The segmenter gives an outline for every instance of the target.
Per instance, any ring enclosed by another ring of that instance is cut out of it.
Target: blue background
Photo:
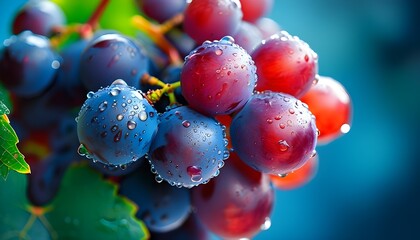
[[[339,80],[347,89],[351,95],[354,108],[351,132],[328,145],[318,147],[320,166],[316,178],[306,186],[295,190],[276,192],[276,202],[272,218],[272,225],[270,229],[258,235],[256,239],[368,239],[376,238],[420,239],[420,221],[416,219],[420,213],[420,183],[418,175],[419,163],[418,150],[420,146],[418,138],[420,117],[420,106],[416,98],[420,89],[420,41],[415,1],[403,0],[356,0],[352,1],[338,0],[275,0],[275,4],[270,14],[285,30],[307,42],[319,54],[319,73]],[[0,41],[9,36],[11,15],[24,1],[13,1],[0,0]]]

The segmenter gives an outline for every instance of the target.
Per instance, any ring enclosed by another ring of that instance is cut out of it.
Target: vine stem
[[[183,21],[183,15],[181,14],[175,16],[164,23],[160,25],[152,23],[142,16],[138,15],[132,17],[132,24],[139,30],[145,33],[160,49],[166,53],[172,65],[181,65],[183,62],[177,49],[165,38],[164,34]]]
[[[141,79],[141,83],[144,84],[155,86],[159,86],[161,88],[159,89],[154,90],[150,90],[146,93],[146,97],[150,103],[155,103],[160,100],[161,97],[165,94],[167,94],[169,98],[170,102],[171,105],[177,103],[174,93],[175,89],[181,86],[180,80],[174,83],[168,84],[163,82],[157,78],[149,75],[147,73],[143,75]]]

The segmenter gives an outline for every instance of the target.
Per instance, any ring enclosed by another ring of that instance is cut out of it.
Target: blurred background
[[[270,229],[258,235],[255,239],[377,239],[420,239],[420,232],[415,228],[420,226],[417,218],[420,213],[420,179],[417,172],[420,168],[417,153],[420,146],[418,139],[420,116],[420,107],[415,98],[420,88],[420,34],[418,30],[419,22],[416,1],[404,0],[274,0],[274,6],[269,15],[279,23],[283,29],[307,42],[319,55],[319,75],[330,76],[341,82],[351,95],[353,103],[353,119],[351,132],[328,145],[317,147],[320,163],[317,176],[307,185],[299,189],[287,191],[277,191],[275,208],[272,217],[272,225]],[[0,41],[9,37],[12,15],[25,1],[21,0],[9,1],[0,0]]]

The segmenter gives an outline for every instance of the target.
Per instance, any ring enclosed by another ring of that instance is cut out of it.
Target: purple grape
[[[206,115],[221,115],[233,113],[241,108],[252,95],[257,79],[256,72],[256,68],[252,59],[248,53],[242,48],[235,44],[231,37],[224,37],[220,41],[206,42],[192,52],[187,56],[182,70],[181,79],[182,94],[188,102],[190,107]]]
[[[158,121],[157,112],[143,96],[142,92],[129,86],[122,80],[115,80],[113,84],[94,93],[89,91],[88,98],[83,105],[80,111],[77,119],[78,135],[80,144],[79,153],[95,161],[99,161],[107,165],[115,165],[125,168],[127,164],[137,160],[143,156],[148,152],[151,141],[157,130]]]
[[[159,233],[171,231],[177,228],[183,224],[189,215],[191,210],[190,201],[190,194],[188,189],[182,188],[181,189],[173,187],[167,183],[157,183],[154,179],[153,175],[150,171],[148,163],[139,168],[137,171],[123,178],[120,184],[120,193],[126,196],[133,201],[139,206],[139,210],[136,215],[139,218],[143,220],[150,231]]]
[[[250,99],[240,112],[237,113],[233,119],[230,128],[230,134],[233,147],[241,159],[250,166],[259,171],[266,173],[281,175],[286,174],[299,168],[313,155],[317,141],[317,130],[314,117],[305,104],[299,100],[290,95],[268,91],[256,94]]]
[[[183,12],[187,4],[187,0],[136,0],[141,10],[149,17],[161,23],[166,21],[178,14]]]
[[[141,46],[133,40],[120,34],[115,34],[111,33],[102,35],[91,41],[82,54],[80,64],[80,78],[82,82],[88,90],[95,91],[102,87],[108,86],[117,79],[123,79],[128,85],[136,88],[140,88],[140,79],[144,73],[148,72],[149,64],[148,60]]]
[[[186,7],[183,27],[185,32],[199,44],[200,44],[207,40],[213,41],[221,38],[227,35],[234,35],[238,30],[242,17],[242,13],[239,1],[237,0],[194,0]]]
[[[252,52],[261,42],[263,40],[262,35],[259,29],[254,25],[244,21],[242,21],[239,29],[235,35],[233,35],[234,40],[235,38],[235,43],[245,49],[248,53],[252,53]]]
[[[54,32],[54,27],[62,27],[66,21],[65,16],[63,12],[54,2],[45,0],[38,1],[28,1],[20,10],[15,17],[13,21],[13,34],[18,34],[26,30],[32,31],[33,33],[46,36],[51,36]]]
[[[19,96],[24,97],[32,97],[39,95],[49,87],[53,82],[61,63],[61,58],[52,49],[50,45],[49,39],[43,36],[34,34],[28,30],[17,35],[14,35],[3,42],[4,48],[0,54],[0,80],[5,86],[9,90]]]
[[[165,180],[171,184],[180,187],[186,187],[190,188],[206,182],[211,178],[217,175],[220,169],[224,164],[223,160],[227,158],[229,154],[226,148],[227,144],[227,140],[225,137],[224,127],[218,122],[212,118],[203,115],[185,106],[172,109],[164,113],[160,116],[160,122],[158,131],[151,145],[149,155],[149,160],[152,165],[152,171],[157,172],[156,180],[159,181]]]

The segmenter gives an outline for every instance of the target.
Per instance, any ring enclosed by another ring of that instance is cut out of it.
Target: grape
[[[220,175],[216,178],[211,180],[208,184],[199,186],[192,190],[192,202],[193,206],[196,210],[197,216],[204,226],[225,239],[236,238],[251,238],[259,232],[269,219],[274,201],[274,191],[270,184],[270,180],[268,176],[254,170],[241,162],[236,154],[232,153]]]
[[[61,84],[64,91],[76,102],[82,104],[86,95],[87,91],[80,80],[79,74],[81,55],[88,43],[88,40],[84,39],[80,39],[61,50],[60,54],[63,58],[63,62],[59,71],[59,79],[58,77],[59,84]]]
[[[128,86],[123,80],[115,80],[113,84],[94,93],[89,91],[88,98],[83,105],[79,113],[77,126],[79,141],[80,142],[79,153],[95,161],[99,161],[107,165],[118,165],[124,169],[128,163],[135,161],[146,154],[149,149],[151,141],[157,130],[158,120],[156,111],[143,96],[141,91]]]
[[[334,79],[329,77],[319,76],[317,84],[313,85],[305,95],[300,99],[307,104],[308,104],[309,108],[316,118],[316,123],[320,134],[318,137],[318,142],[325,144],[330,142],[350,130],[352,110],[351,99],[344,86]]]
[[[272,174],[286,174],[299,168],[314,154],[317,138],[317,131],[314,118],[306,106],[299,100],[290,95],[268,91],[262,93],[256,94],[250,99],[244,107],[233,119],[230,127],[230,131],[233,147],[241,159],[250,166],[259,171]]]
[[[260,30],[263,39],[267,39],[271,36],[281,31],[281,27],[279,26],[277,22],[270,18],[264,17],[259,19],[255,22],[255,26]]]
[[[178,14],[183,12],[187,4],[186,0],[137,0],[136,2],[144,13],[149,17],[156,20],[161,23],[166,21]]]
[[[145,55],[142,48],[131,39],[120,34],[111,34],[102,35],[93,40],[86,48],[82,54],[80,65],[80,77],[82,82],[88,90],[95,91],[101,87],[108,86],[116,79],[124,79],[129,86],[139,88],[139,81],[142,75],[148,71],[148,59]]]
[[[26,30],[28,30],[36,34],[47,36],[51,36],[54,32],[54,27],[61,27],[65,24],[66,20],[63,11],[54,2],[45,0],[41,0],[39,1],[30,1],[25,4],[20,10],[15,17],[13,21],[13,34],[18,34]]]
[[[160,122],[158,131],[151,145],[149,155],[149,160],[152,165],[152,170],[157,173],[156,180],[159,181],[165,180],[172,185],[181,186],[190,188],[206,182],[211,178],[217,175],[220,169],[224,164],[223,160],[227,158],[229,154],[226,148],[227,142],[225,138],[224,128],[214,119],[203,115],[193,110],[186,106],[174,108],[164,113],[160,116]]]
[[[270,179],[275,187],[282,190],[288,190],[295,189],[304,185],[313,179],[317,172],[318,168],[319,161],[318,159],[318,155],[315,155],[308,160],[302,167],[290,173],[286,176],[270,175]]]
[[[258,19],[265,15],[272,7],[273,3],[273,0],[261,0],[257,1],[253,0],[240,0],[243,14],[243,20],[250,22],[254,22]]]
[[[296,37],[293,37],[285,31],[281,31],[279,34],[273,35],[268,39],[263,41],[251,54],[257,68],[258,82],[256,90],[261,91],[268,90],[290,94],[298,98],[308,91],[314,80],[318,70],[317,55],[306,43]]]
[[[256,69],[253,61],[247,52],[242,48],[235,44],[231,37],[224,37],[219,41],[205,42],[193,51],[187,56],[182,70],[181,77],[182,94],[188,102],[190,107],[206,115],[214,115],[229,114],[241,108],[252,94],[257,80]]]
[[[28,30],[17,35],[15,35],[4,41],[4,48],[0,54],[0,80],[5,86],[10,91],[21,97],[33,97],[40,94],[52,84],[58,69],[61,63],[61,59],[51,48],[48,38],[43,36],[34,34]]]
[[[244,21],[243,21],[240,26],[239,30],[237,32],[233,37],[238,45],[245,49],[248,53],[252,53],[252,52],[261,42],[263,40],[262,35],[258,28],[256,26]]]
[[[179,227],[173,230],[168,232],[160,233],[151,232],[151,239],[154,240],[181,239],[184,240],[208,240],[212,239],[208,230],[201,224],[197,218],[196,214],[191,213],[185,222]]]
[[[189,215],[191,210],[190,201],[190,194],[187,188],[175,188],[166,183],[157,183],[148,168],[150,166],[142,166],[139,170],[125,177],[120,184],[120,193],[128,197],[132,200],[139,206],[139,210],[136,215],[136,216],[144,221],[150,231],[155,232],[166,232],[174,230],[183,224]]]
[[[227,35],[231,35],[235,34],[239,27],[242,18],[242,14],[238,0],[193,0],[187,7],[184,14],[184,20],[183,27],[185,32],[199,44],[200,44],[207,40],[217,40]]]
[[[167,39],[170,41],[183,57],[189,54],[196,46],[196,44],[194,40],[182,31],[176,28],[169,31],[166,35]]]

